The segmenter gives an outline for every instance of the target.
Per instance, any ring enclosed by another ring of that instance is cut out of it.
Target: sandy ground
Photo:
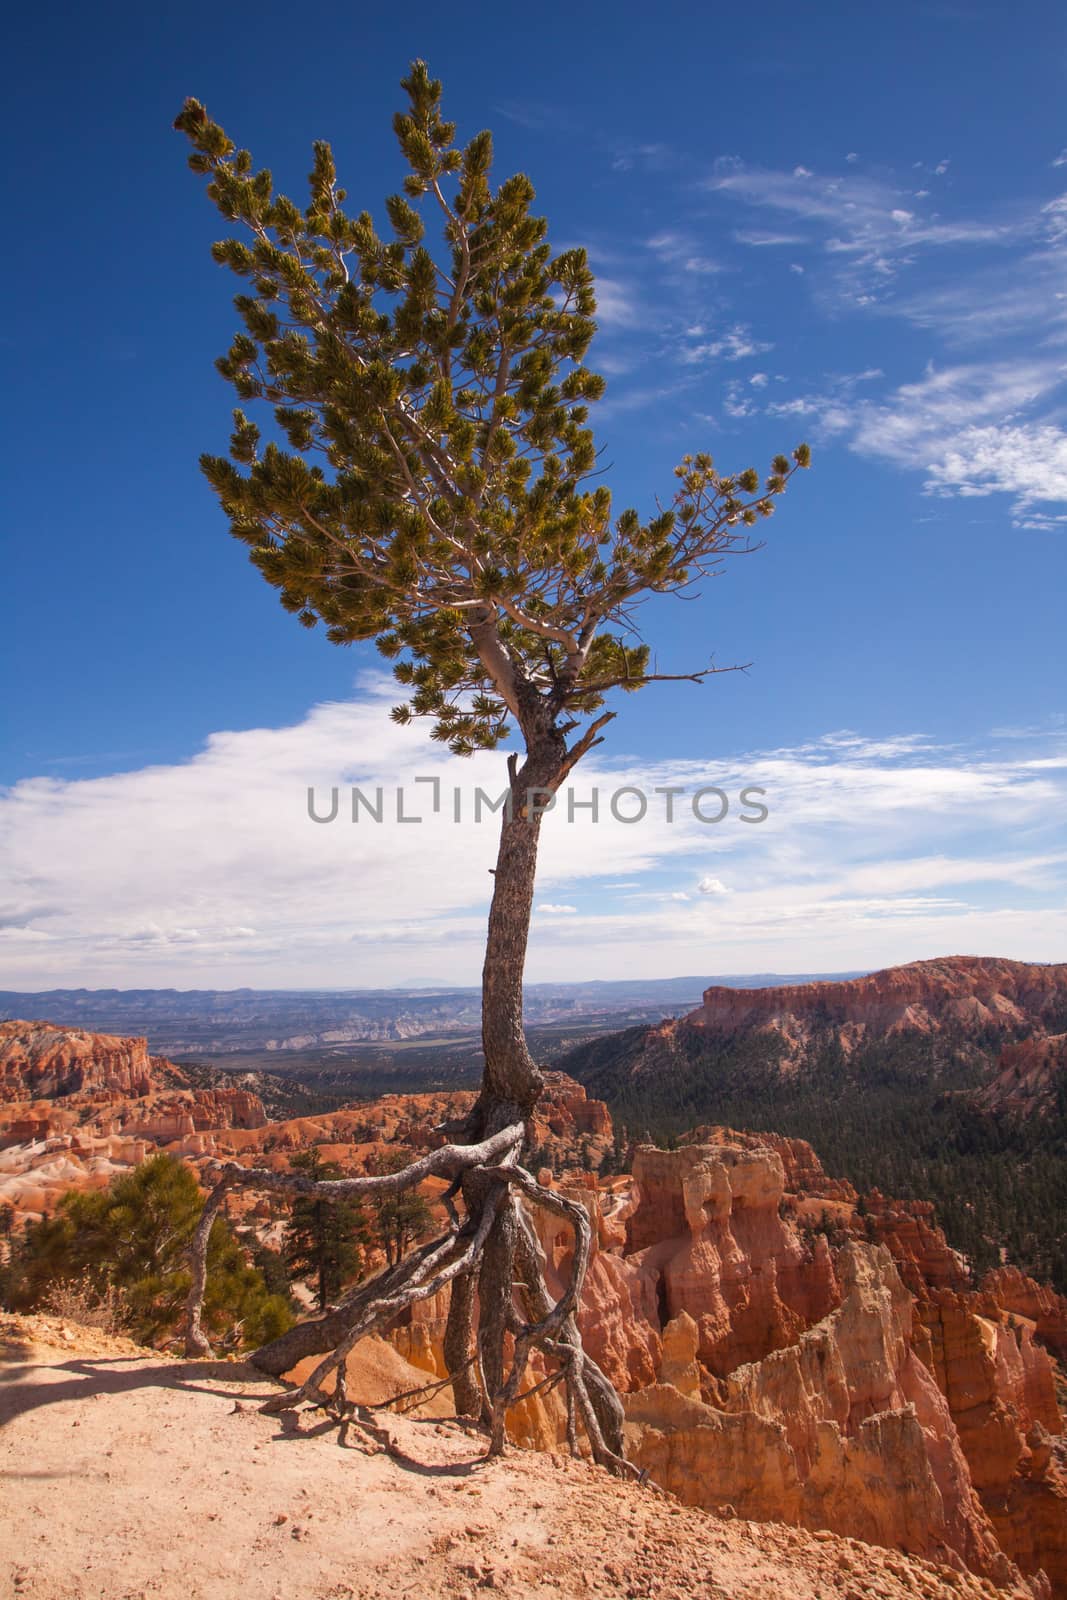
[[[490,1465],[480,1459],[483,1441],[450,1422],[376,1413],[389,1432],[390,1449],[351,1428],[342,1433],[318,1413],[260,1416],[255,1400],[277,1390],[243,1365],[224,1362],[182,1362],[140,1352],[133,1345],[39,1319],[0,1318],[0,1597],[9,1600],[371,1600],[435,1600],[439,1595],[477,1600],[482,1590],[524,1600],[601,1595],[653,1600],[903,1600],[908,1597],[1004,1595],[982,1581],[850,1540],[722,1518],[683,1507],[652,1489],[617,1482],[583,1463],[517,1451]],[[401,1386],[389,1352],[368,1357],[368,1384]]]

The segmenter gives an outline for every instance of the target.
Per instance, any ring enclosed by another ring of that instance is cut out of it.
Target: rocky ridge
[[[715,986],[705,990],[701,1006],[683,1019],[683,1026],[730,1032],[742,1028],[774,1028],[795,1044],[817,1027],[838,1026],[846,1040],[891,1034],[908,1029],[929,1032],[949,1020],[971,1027],[1009,1030],[1015,1026],[1040,1024],[1067,1004],[1067,964],[1040,965],[992,958],[952,957],[912,963],[846,981],[824,981],[768,989],[738,990]]]
[[[547,1160],[541,1180],[557,1183],[585,1205],[597,1240],[579,1315],[587,1346],[626,1398],[630,1454],[664,1487],[702,1508],[858,1538],[940,1561],[1009,1588],[1025,1581],[1032,1596],[1067,1595],[1067,1456],[1050,1352],[1067,1327],[1067,1303],[1010,1268],[991,1275],[978,1290],[922,1203],[901,1204],[830,1177],[805,1141],[704,1127],[676,1150],[634,1149],[629,1173],[601,1180],[594,1169],[614,1142],[607,1109],[562,1075],[552,1076],[531,1140]],[[466,1095],[395,1096],[315,1117],[270,1124],[245,1090],[187,1090],[168,1077],[164,1062],[145,1093],[130,1097],[100,1081],[66,1096],[0,1105],[0,1193],[29,1215],[66,1186],[97,1183],[163,1147],[202,1167],[219,1155],[278,1166],[311,1143],[356,1172],[386,1147],[420,1149],[440,1138],[435,1125],[469,1105]],[[390,1335],[400,1359],[438,1374],[447,1303],[424,1302]],[[555,1451],[564,1434],[557,1395],[526,1402],[510,1423],[520,1441]],[[551,1287],[563,1283],[573,1247],[565,1224],[535,1213]],[[234,1202],[266,1228],[277,1207],[250,1195]],[[13,1136],[35,1119],[49,1130],[25,1143]]]
[[[1006,1046],[1001,1053],[995,1077],[975,1094],[976,1103],[990,1113],[1028,1118],[1047,1114],[1067,1087],[1067,1032],[1032,1037]]]

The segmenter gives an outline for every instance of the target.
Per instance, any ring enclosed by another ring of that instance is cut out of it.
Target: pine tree
[[[373,1239],[385,1254],[389,1266],[397,1265],[402,1261],[410,1248],[430,1232],[433,1222],[430,1206],[417,1190],[401,1190],[396,1193],[373,1196],[370,1201]],[[398,1172],[406,1165],[401,1153],[388,1153],[371,1164],[370,1170],[375,1173]]]
[[[168,1336],[179,1321],[189,1284],[184,1258],[203,1206],[193,1170],[173,1157],[160,1153],[98,1191],[68,1191],[60,1200],[54,1215],[27,1225],[14,1253],[5,1294],[13,1309],[26,1311],[43,1305],[56,1284],[79,1281],[103,1295],[109,1287],[121,1293],[134,1333],[146,1341]],[[215,1216],[207,1239],[204,1314],[217,1334],[238,1336],[251,1343],[280,1336],[293,1321],[285,1298],[271,1294],[220,1216]]]
[[[265,1370],[282,1371],[339,1336],[332,1360],[400,1302],[452,1285],[445,1353],[459,1410],[493,1420],[493,1450],[503,1447],[503,1415],[533,1345],[560,1337],[571,1350],[567,1382],[597,1460],[619,1467],[622,1406],[582,1349],[572,1313],[577,1287],[551,1308],[536,1262],[536,1245],[509,1189],[565,1214],[585,1241],[585,1212],[540,1188],[517,1160],[525,1126],[544,1085],[523,1030],[522,988],[542,814],[577,762],[603,738],[611,690],[635,691],[662,678],[635,627],[635,611],[649,595],[687,592],[740,551],[810,454],[803,444],[768,470],[720,474],[707,452],[683,457],[669,501],[650,516],[614,508],[609,485],[596,482],[598,456],[588,417],[605,384],[584,362],[595,330],[596,290],[584,249],[552,250],[526,175],[491,184],[492,136],[483,130],[462,146],[442,114],[440,85],[419,60],[402,83],[409,103],[393,122],[406,170],[402,191],[385,199],[389,236],[380,235],[369,211],[348,212],[329,144],[316,142],[306,206],[290,201],[192,98],[175,122],[193,144],[189,163],[235,234],[214,245],[215,259],[246,282],[234,301],[244,326],[217,365],[238,396],[228,456],[204,455],[201,464],[237,538],[285,608],[338,644],[373,639],[404,690],[394,720],[430,719],[432,736],[459,754],[495,748],[517,731],[523,755],[512,754],[490,908],[482,988],[483,1081],[478,1102],[456,1137],[469,1154],[438,1153],[435,1169],[452,1178],[467,1210],[437,1250],[415,1251],[379,1289],[378,1308],[357,1295],[343,1317],[301,1329],[256,1358]],[[506,1378],[503,1347],[519,1280],[528,1319]],[[706,663],[681,676],[700,682],[718,668]],[[430,244],[426,215],[437,219],[440,246]],[[267,433],[243,406],[268,411]],[[478,1300],[478,1363],[471,1347]],[[574,1253],[579,1278],[586,1245]]]
[[[362,1273],[364,1248],[371,1238],[366,1214],[357,1200],[331,1199],[311,1195],[299,1197],[293,1204],[285,1232],[283,1249],[291,1281],[309,1277],[314,1281],[319,1309],[324,1311],[345,1284]],[[293,1156],[290,1166],[316,1183],[335,1180],[344,1176],[338,1163],[323,1160],[315,1148]]]

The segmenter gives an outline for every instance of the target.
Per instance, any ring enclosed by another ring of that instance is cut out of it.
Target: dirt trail
[[[517,1450],[495,1464],[481,1462],[482,1441],[449,1422],[377,1413],[393,1441],[391,1451],[349,1428],[345,1437],[318,1415],[261,1416],[254,1402],[276,1389],[239,1363],[175,1361],[41,1318],[0,1318],[0,1598],[6,1600],[337,1600],[433,1600],[495,1591],[516,1600],[598,1595],[661,1600],[903,1600],[1006,1595],[981,1580],[845,1539],[727,1519],[683,1507],[652,1490],[615,1482],[586,1464]],[[365,1399],[383,1398],[403,1387],[395,1355],[369,1351]]]

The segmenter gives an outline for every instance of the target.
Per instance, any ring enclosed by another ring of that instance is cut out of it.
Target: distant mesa
[[[773,1028],[790,1038],[801,1038],[817,1026],[842,1028],[845,1039],[871,1035],[884,1036],[908,1029],[932,1032],[948,1021],[975,1028],[1009,1029],[1022,1024],[1040,1024],[1067,1004],[1067,963],[1043,965],[993,958],[956,956],[916,962],[843,981],[822,981],[749,990],[712,986],[705,990],[701,1006],[685,1017],[682,1025],[728,1032],[743,1028]]]

